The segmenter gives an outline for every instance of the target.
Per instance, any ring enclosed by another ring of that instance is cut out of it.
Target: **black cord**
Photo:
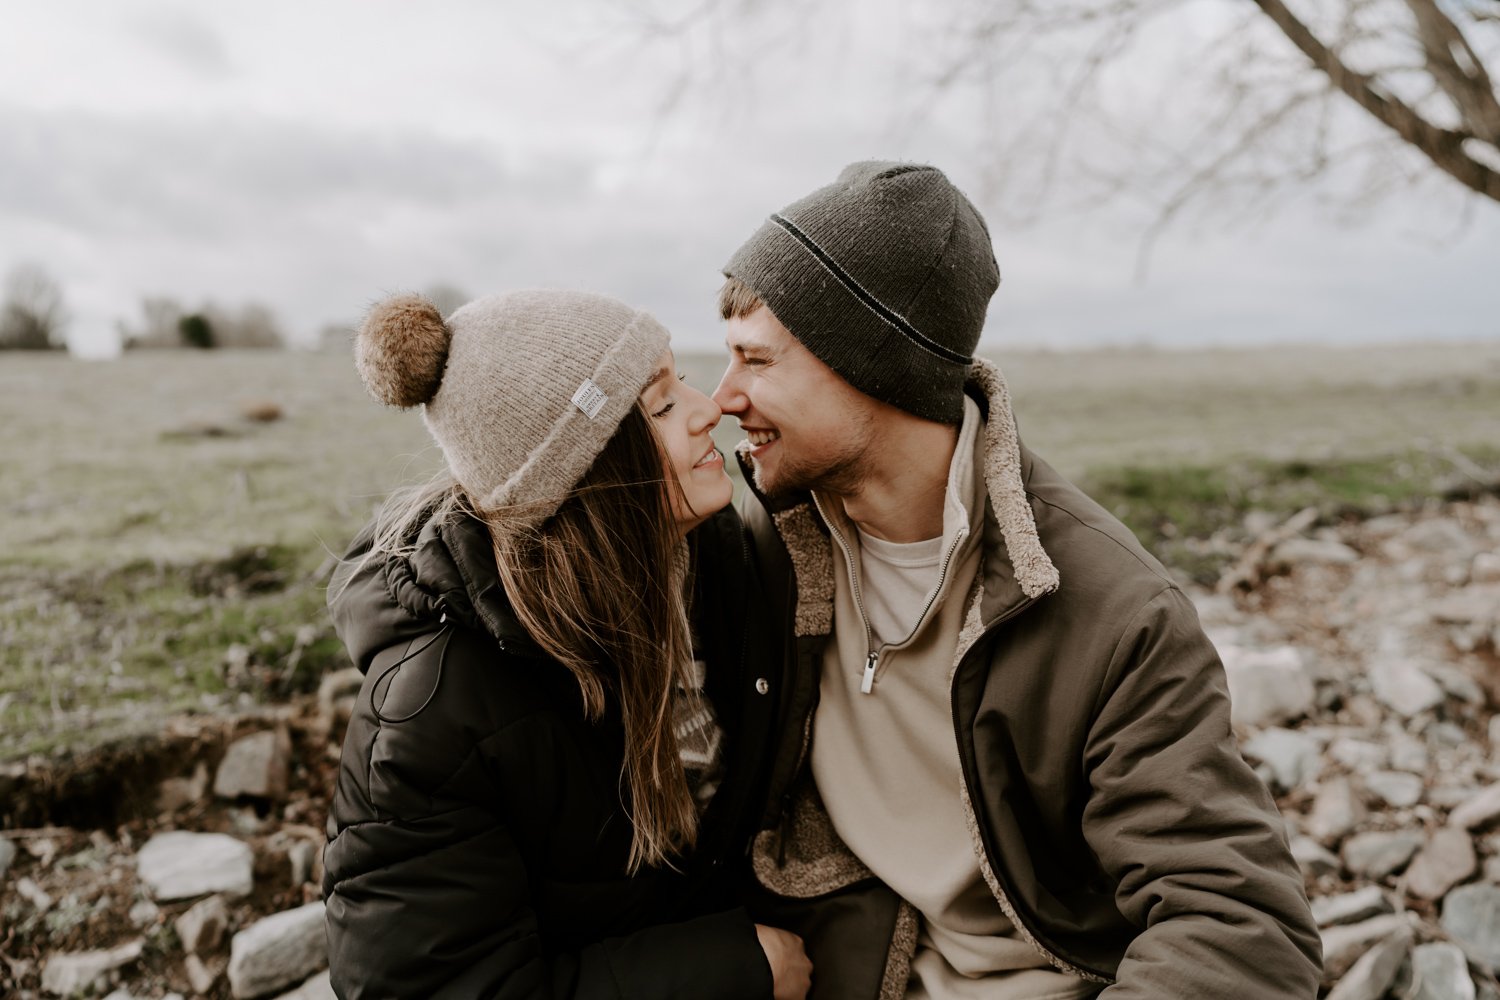
[[[414,651],[407,653],[382,671],[370,688],[370,707],[376,718],[384,724],[400,724],[411,720],[424,711],[435,695],[440,684],[444,661],[451,636],[452,625],[448,623],[446,613],[441,618],[443,628],[430,639]],[[432,689],[422,704],[413,712],[403,717],[397,718],[384,716],[375,703],[375,697],[379,684],[406,662],[427,649],[440,638],[444,638],[444,643],[439,658],[436,678]]]

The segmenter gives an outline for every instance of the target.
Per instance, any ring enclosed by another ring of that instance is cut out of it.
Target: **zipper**
[[[963,788],[963,805],[978,846],[984,853],[983,860],[994,877],[993,891],[1002,910],[1022,937],[1043,954],[1053,966],[1063,971],[1087,980],[1112,984],[1114,979],[1098,971],[1084,968],[1064,959],[1052,948],[1044,944],[1032,929],[1024,924],[1001,882],[1000,871],[993,862],[974,808],[974,800],[968,774],[968,764],[962,752],[961,726],[955,696],[956,684],[972,652],[1001,625],[1035,603],[1040,598],[1030,598],[1009,610],[989,624],[964,653],[954,671],[950,683],[950,708],[956,745],[959,751],[960,767],[960,778]]]
[[[842,550],[855,604],[860,614],[866,637],[867,655],[862,674],[860,688],[862,695],[872,692],[882,653],[888,649],[897,649],[907,644],[917,634],[941,592],[953,557],[968,535],[967,525],[959,528],[942,561],[937,583],[908,635],[898,642],[876,644],[862,599],[862,595],[851,551],[841,531],[825,512],[818,497],[814,492],[813,500],[818,512]]]

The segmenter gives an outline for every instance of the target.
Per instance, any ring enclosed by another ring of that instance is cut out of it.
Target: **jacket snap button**
[[[755,683],[755,689],[759,694],[764,695],[768,693],[770,685],[765,678],[758,678]]]

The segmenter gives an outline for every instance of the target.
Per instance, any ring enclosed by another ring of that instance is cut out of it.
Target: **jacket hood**
[[[419,529],[409,554],[370,554],[375,524],[368,525],[356,538],[330,581],[328,602],[335,629],[359,670],[366,671],[374,655],[385,647],[439,629],[446,619],[465,627],[490,633],[506,651],[521,655],[545,655],[515,617],[497,574],[488,528],[469,513],[431,516]]]
[[[1041,543],[1024,482],[1021,449],[1007,384],[999,366],[982,359],[975,359],[964,391],[978,402],[985,416],[982,472],[988,497],[1014,574],[1014,581],[1026,598],[1036,598],[1058,590],[1059,573]],[[768,498],[754,485],[748,442],[742,442],[736,450],[748,483],[772,516],[804,503],[811,503],[811,496],[803,490]]]

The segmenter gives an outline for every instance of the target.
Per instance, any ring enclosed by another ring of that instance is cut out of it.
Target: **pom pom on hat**
[[[356,366],[367,389],[376,399],[388,405],[407,408],[431,402],[440,387],[451,344],[451,331],[437,308],[421,296],[409,294],[389,298],[375,305],[368,314],[357,336],[355,348]]]

